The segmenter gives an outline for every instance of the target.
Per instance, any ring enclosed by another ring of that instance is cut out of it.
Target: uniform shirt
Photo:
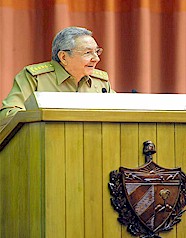
[[[94,68],[93,74],[90,76],[84,76],[77,84],[75,79],[57,62],[52,60],[51,62],[47,62],[28,66],[24,68],[21,72],[16,75],[12,89],[7,97],[3,102],[3,106],[0,110],[0,120],[14,115],[21,110],[25,110],[24,102],[34,91],[49,92],[81,92],[100,93],[105,92],[109,93],[114,92],[111,88],[108,79],[108,74],[105,72]]]

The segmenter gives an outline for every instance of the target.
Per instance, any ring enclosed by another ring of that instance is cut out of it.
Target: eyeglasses
[[[99,56],[102,54],[103,50],[103,49],[99,47],[100,48],[98,48],[94,50],[81,50],[71,49],[73,50],[67,49],[61,51],[69,52],[76,51],[74,52],[79,52],[82,54],[80,55],[86,58],[90,58],[96,56],[94,55]]]

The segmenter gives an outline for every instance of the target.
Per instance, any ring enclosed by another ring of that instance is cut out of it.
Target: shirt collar
[[[51,62],[54,67],[57,80],[58,85],[59,85],[65,80],[71,76],[64,68],[63,66],[56,61],[52,60]]]
[[[51,62],[54,67],[57,80],[58,85],[59,85],[64,82],[67,78],[72,77],[64,68],[63,66],[56,61],[52,60]],[[91,87],[92,83],[92,78],[89,76],[85,76],[83,77],[85,82],[86,82],[89,87]]]

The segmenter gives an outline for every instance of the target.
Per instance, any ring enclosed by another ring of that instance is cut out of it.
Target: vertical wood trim
[[[9,146],[0,154],[2,155],[1,160],[1,196],[1,234],[2,238],[7,237],[13,237],[17,238],[22,237],[26,237],[29,232],[29,185],[28,183],[29,179],[28,160],[29,152],[28,148],[29,140],[29,130],[26,126],[21,129],[23,130],[18,132],[18,136],[13,138]]]
[[[85,194],[84,192],[85,200],[85,237],[92,238],[102,238],[102,212],[103,208],[102,207],[103,203],[102,178],[102,154],[101,137],[102,139],[101,130],[101,123],[84,123],[84,188]]]
[[[30,156],[29,166],[30,172],[30,182],[29,186],[30,190],[30,205],[29,203],[30,211],[30,238],[45,238],[45,198],[44,175],[44,159],[45,155],[44,151],[45,151],[44,141],[45,139],[44,130],[45,124],[40,122],[41,123],[37,123],[29,124],[30,130],[30,142],[29,146]]]
[[[112,237],[116,238],[120,238],[121,236],[121,226],[117,220],[118,214],[114,210],[112,206],[111,207],[110,196],[111,198],[110,193],[108,189],[109,175],[111,171],[120,169],[119,168],[121,163],[120,159],[121,155],[120,138],[120,123],[103,123],[102,126],[102,137],[103,165],[103,237],[105,238],[107,237],[112,238]]]
[[[157,161],[160,166],[167,168],[174,168],[175,166],[175,142],[174,127],[174,123],[158,123],[157,126]]]
[[[30,208],[29,203],[30,199],[29,194],[29,180],[30,176],[29,165],[30,152],[29,148],[30,140],[30,135],[29,126],[24,126],[21,132],[23,136],[18,136],[18,141],[19,145],[16,148],[16,154],[17,154],[15,162],[11,161],[13,162],[13,169],[12,174],[14,174],[14,170],[17,166],[17,169],[18,175],[14,175],[14,181],[18,185],[14,188],[15,190],[13,194],[18,194],[17,197],[14,202],[15,206],[19,205],[18,219],[19,223],[17,221],[19,228],[18,237],[26,237],[28,233],[29,235],[30,229]],[[17,237],[14,234],[13,232],[13,237]],[[16,212],[15,214],[14,218],[15,216],[16,218]],[[16,189],[17,189],[17,193],[16,193]]]
[[[124,167],[130,168],[134,168],[138,167],[138,156],[139,158],[138,152],[139,154],[138,149],[139,145],[138,144],[138,123],[122,123],[121,126],[121,166]]]
[[[11,186],[10,188],[11,177],[10,168],[12,157],[10,152],[9,154],[6,147],[7,151],[3,151],[5,155],[3,158],[1,170],[2,176],[2,181],[1,179],[2,185],[1,190],[2,190],[1,213],[2,211],[1,223],[2,231],[1,229],[2,234],[1,232],[2,237],[9,237],[13,234],[10,233],[11,218],[10,213],[11,215],[11,205],[10,203],[11,199],[10,197],[11,193]],[[12,141],[12,145],[15,146],[15,141],[16,140]]]
[[[175,151],[176,167],[181,167],[182,170],[185,174],[186,172],[186,124],[176,124],[175,127]],[[181,221],[177,226],[177,238],[185,238],[186,236],[185,230],[186,226],[186,212],[182,214]]]
[[[65,148],[64,127],[64,123],[46,123],[45,132],[45,185],[46,189],[45,193],[46,197],[46,237],[51,238],[53,237],[58,238],[65,237],[65,215],[66,217],[65,210],[65,181],[66,177],[65,166]]]
[[[181,167],[186,174],[186,124],[176,124],[175,127],[175,151],[176,167]]]
[[[124,167],[130,168],[134,168],[138,167],[138,162],[139,154],[138,147],[138,123],[122,123],[121,126],[121,166]],[[131,238],[131,234],[128,232],[127,231],[127,226],[122,225],[122,237],[125,238]]]
[[[174,123],[158,123],[157,126],[157,161],[158,165],[159,165],[166,168],[174,168],[176,167],[175,160],[175,140]],[[171,236],[171,238],[179,238],[176,234],[176,226],[174,226],[173,230],[167,233],[160,233],[160,236],[163,238],[167,238]]]
[[[65,123],[65,129],[66,151],[66,238],[70,238],[79,237],[84,238],[84,181],[84,173],[83,169],[84,167],[83,162],[84,158],[83,151],[83,124],[75,122]]]

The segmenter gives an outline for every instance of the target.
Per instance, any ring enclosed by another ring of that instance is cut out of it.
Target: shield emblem
[[[143,238],[161,238],[159,232],[172,230],[173,226],[181,221],[181,217],[184,211],[183,209],[186,204],[186,175],[182,172],[181,168],[169,169],[161,167],[151,160],[144,165],[135,169],[120,167],[119,171],[115,170],[110,173],[110,180],[109,187],[112,198],[111,199],[111,203],[114,208],[119,214],[118,221],[127,227],[127,231],[133,235]]]
[[[126,197],[130,205],[134,212],[142,223],[146,227],[153,232],[155,232],[163,226],[174,211],[179,198],[181,186],[181,169],[166,169],[159,166],[152,161],[151,161],[144,166],[137,169],[130,169],[121,167],[120,170],[123,176],[123,185]]]

